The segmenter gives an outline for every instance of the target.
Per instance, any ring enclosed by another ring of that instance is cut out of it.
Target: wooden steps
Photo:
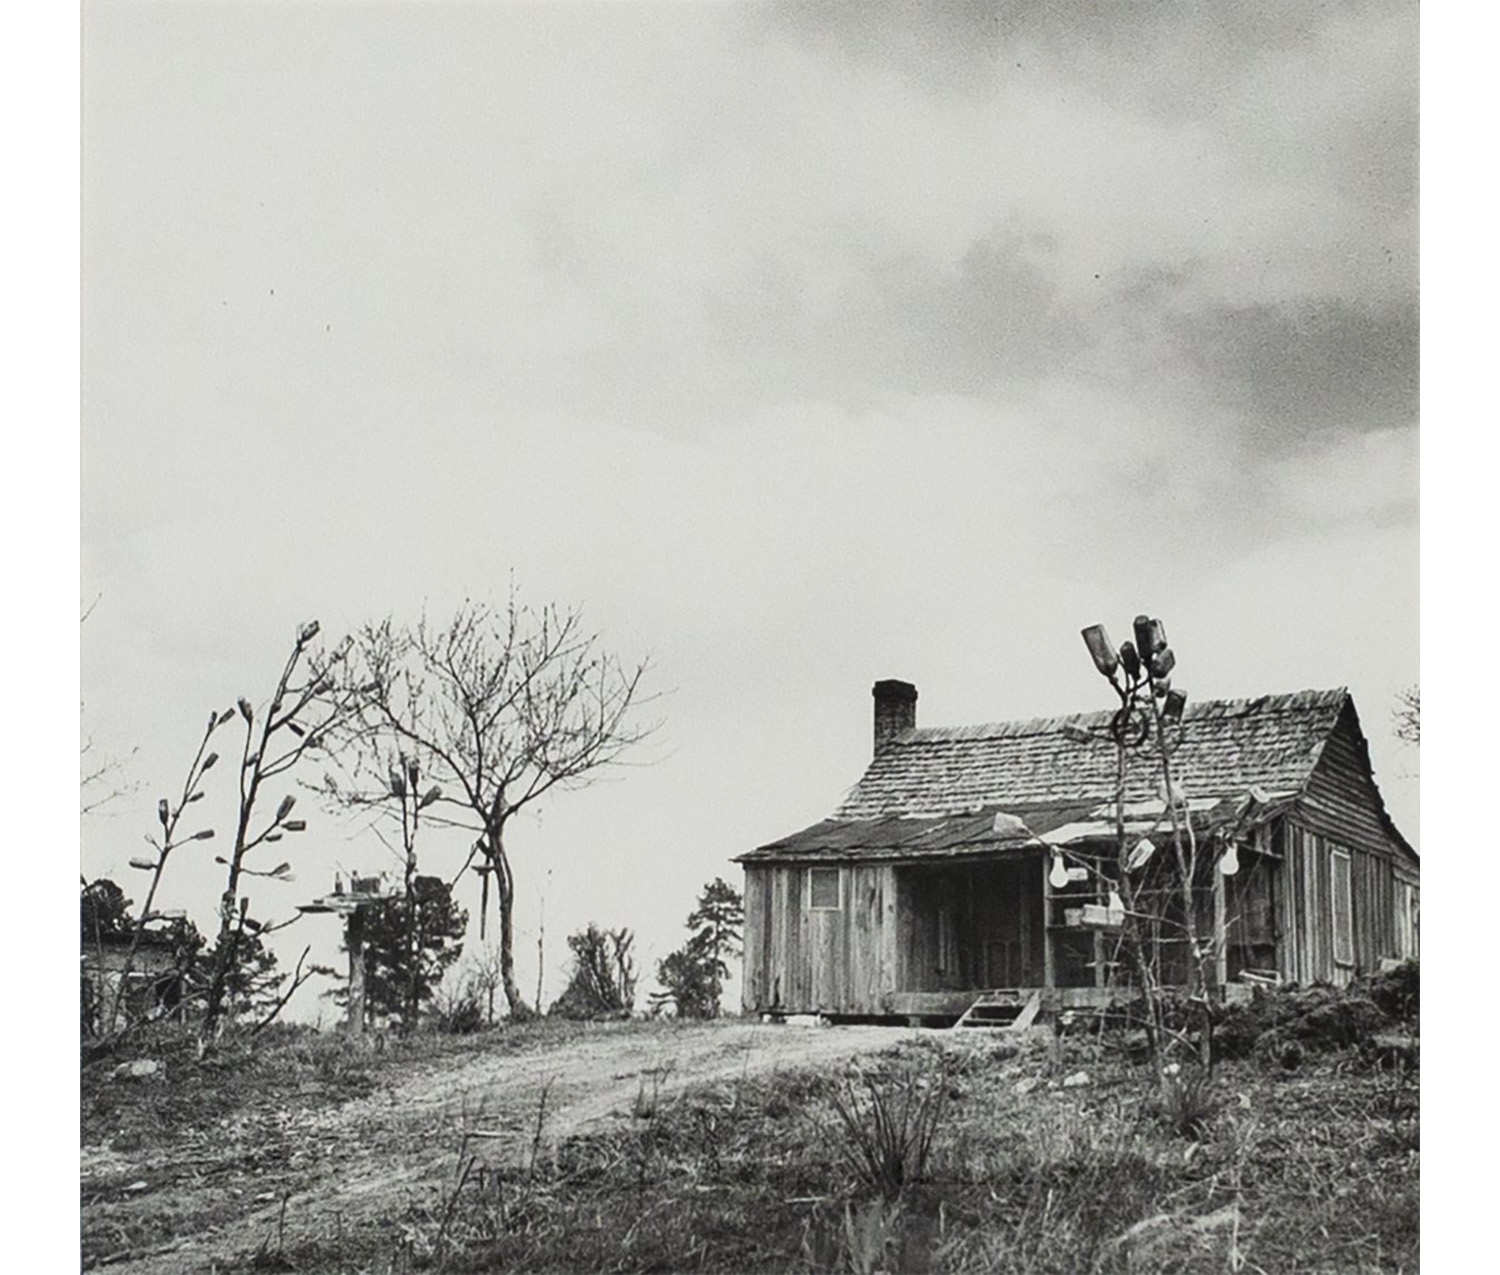
[[[1035,1020],[1041,1008],[1042,994],[1041,989],[1032,989],[1029,994],[1023,989],[999,989],[983,993],[969,1006],[953,1025],[953,1030],[979,1028],[1017,1032],[1029,1028]]]

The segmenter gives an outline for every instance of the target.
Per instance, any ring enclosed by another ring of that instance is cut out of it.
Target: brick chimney
[[[913,728],[916,722],[917,687],[902,680],[887,679],[875,682],[872,691],[874,702],[874,751],[878,753],[890,739],[903,730]]]

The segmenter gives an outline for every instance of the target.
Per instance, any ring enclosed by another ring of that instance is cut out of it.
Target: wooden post
[[[364,914],[362,907],[355,906],[349,914],[346,925],[346,945],[349,957],[349,994],[347,1010],[347,1027],[352,1034],[359,1035],[365,1032],[365,1021],[366,989],[365,985]]]
[[[1216,985],[1222,991],[1228,981],[1227,956],[1227,880],[1219,867],[1219,863],[1216,858],[1209,867],[1213,877],[1214,939],[1214,964]]]
[[[1054,923],[1052,901],[1052,893],[1049,876],[1050,871],[1049,856],[1045,851],[1040,857],[1040,865],[1042,877],[1043,909],[1043,958],[1044,962],[1043,975],[1043,986],[1048,989],[1055,988]]]
[[[1096,988],[1101,989],[1107,985],[1107,972],[1106,968],[1107,948],[1105,934],[1101,931],[1095,931],[1093,938],[1094,983]],[[1102,905],[1107,903],[1107,897],[1103,890],[1095,888],[1094,898]]]

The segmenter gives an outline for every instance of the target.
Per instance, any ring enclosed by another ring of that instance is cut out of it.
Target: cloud
[[[1414,427],[1351,431],[1318,439],[1320,445],[1303,448],[1294,456],[1277,461],[1267,472],[1270,488],[1290,518],[1303,525],[1363,525],[1375,530],[1399,524],[1415,529],[1417,518],[1418,433]]]
[[[1274,437],[1298,439],[1323,430],[1384,429],[1416,422],[1418,407],[1418,320],[1414,304],[1393,313],[1370,312],[1331,301],[1274,306],[1221,307],[1173,315],[1168,322],[1184,355],[1227,397]]]

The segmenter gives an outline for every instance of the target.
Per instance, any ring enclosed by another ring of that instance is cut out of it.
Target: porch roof
[[[1042,847],[1041,833],[1087,815],[1091,807],[1074,803],[1062,805],[1041,804],[1023,811],[1002,811],[992,806],[949,815],[921,816],[895,815],[862,819],[831,818],[737,857],[738,862],[805,860],[894,860],[908,858],[951,858],[998,854]]]
[[[1114,842],[1117,833],[1114,803],[1082,805],[1045,803],[1010,811],[989,808],[947,816],[898,816],[853,820],[832,818],[737,857],[736,862],[785,862],[886,861],[978,857],[1067,846],[1082,847],[1091,842]],[[1244,830],[1281,814],[1296,794],[1276,794],[1261,802],[1247,797],[1237,801],[1199,799],[1186,803],[1186,816],[1199,837],[1230,824]],[[1162,802],[1128,804],[1123,812],[1127,835],[1138,836],[1166,830],[1167,818]]]

